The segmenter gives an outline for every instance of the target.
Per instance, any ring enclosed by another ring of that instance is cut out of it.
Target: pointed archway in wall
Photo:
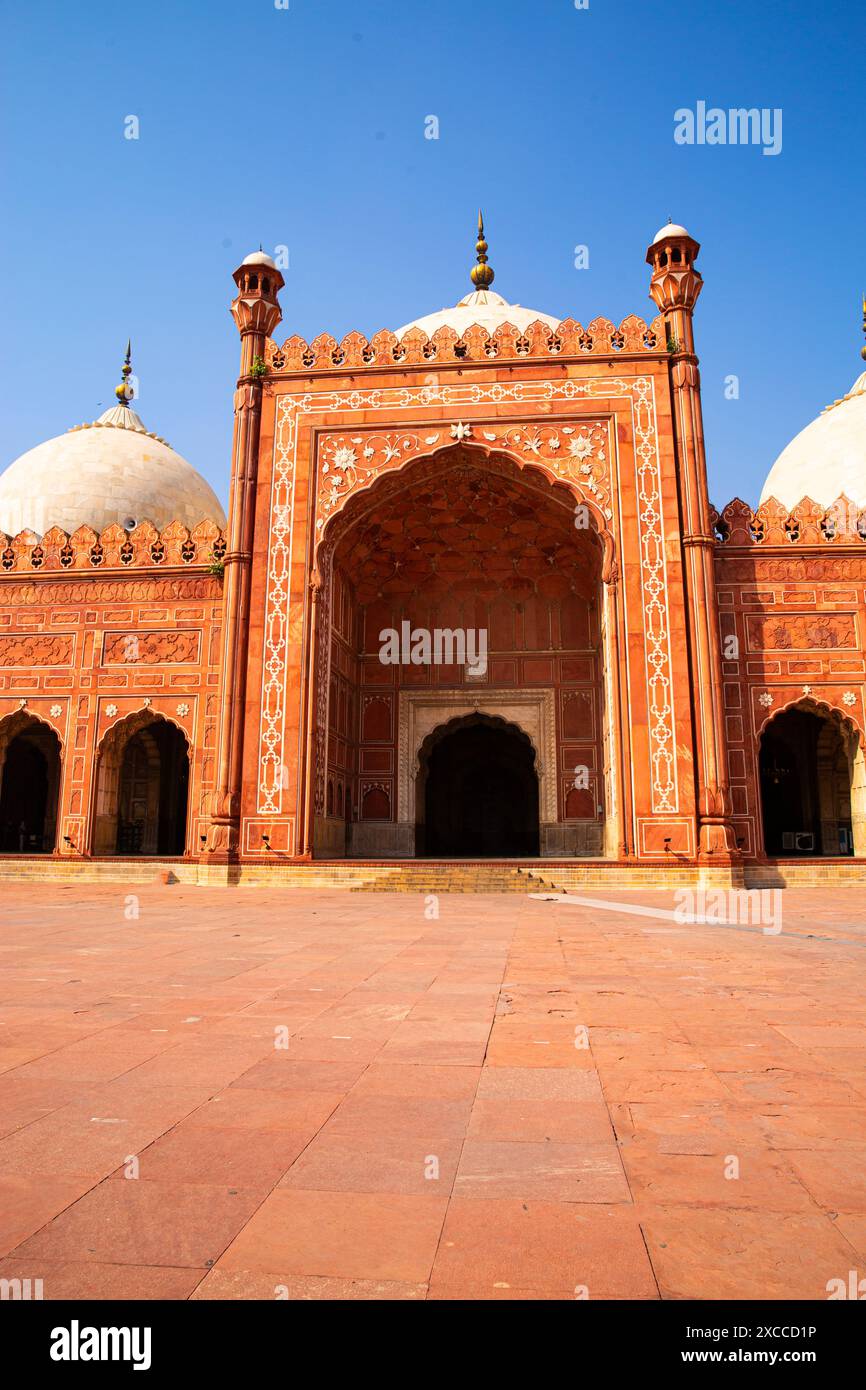
[[[180,856],[186,851],[189,778],[189,747],[184,731],[165,717],[150,711],[141,711],[117,722],[105,737],[99,749],[96,782],[96,805],[92,849],[94,855],[138,855],[166,857]]]
[[[619,680],[619,612],[610,539],[599,518],[566,481],[552,479],[504,454],[459,445],[411,461],[360,491],[327,523],[319,545],[309,671],[316,684],[308,695],[306,736],[307,835],[313,853],[387,859],[425,853],[416,842],[420,816],[415,794],[419,748],[428,734],[450,719],[476,713],[516,723],[534,741],[540,817],[540,852],[546,855],[591,857],[617,853],[628,819],[622,761],[625,731]],[[434,655],[436,634],[444,639],[484,635],[486,656],[480,671],[471,672],[460,658]],[[408,656],[402,638],[398,657],[382,655],[385,635],[407,631],[429,635],[431,653]],[[336,801],[341,780],[350,790],[355,811],[350,834]],[[577,797],[570,788],[579,771],[585,790]]]
[[[0,721],[0,853],[23,854],[51,853],[56,846],[61,760],[61,747],[58,735],[48,724],[23,710]]]
[[[420,857],[467,858],[514,858],[537,857],[540,849],[539,786],[535,750],[528,735],[515,725],[477,712],[445,723],[430,734],[420,749],[416,794],[416,854]]]
[[[862,740],[851,722],[826,706],[805,699],[776,713],[765,727],[760,738],[759,764],[764,850],[769,857],[866,857],[866,772]]]

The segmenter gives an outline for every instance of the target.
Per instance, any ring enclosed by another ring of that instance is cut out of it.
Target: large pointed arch
[[[571,485],[545,466],[532,466],[502,450],[474,448],[462,442],[424,453],[406,466],[392,468],[342,499],[321,529],[317,554],[306,689],[304,850],[328,854],[347,852],[345,821],[328,810],[328,781],[336,786],[347,769],[339,763],[348,733],[335,728],[333,702],[354,663],[367,670],[376,650],[375,633],[411,616],[423,610],[422,628],[468,631],[481,612],[493,633],[495,608],[518,608],[529,632],[542,596],[561,616],[562,634],[540,643],[551,673],[530,676],[541,688],[526,692],[511,685],[523,676],[503,674],[507,661],[486,688],[447,672],[430,678],[440,691],[446,679],[456,713],[500,714],[499,706],[528,699],[533,708],[549,709],[542,719],[550,742],[539,765],[543,854],[616,854],[625,839],[625,792],[620,741],[624,724],[617,681],[619,604],[616,565],[607,573],[612,541],[597,497],[585,506]],[[406,750],[403,714],[412,708],[412,681],[398,676],[390,709],[382,715],[394,750],[391,766],[374,776],[374,750],[356,771],[353,802],[360,811],[350,852],[366,857],[412,856],[416,849],[417,826],[411,768],[414,753]],[[346,646],[345,582],[349,576],[359,613],[366,656],[353,657]],[[589,781],[582,797],[569,796],[565,767],[558,766],[557,729],[561,723],[563,759],[587,765]],[[559,681],[589,684],[567,694],[588,701],[582,719],[576,702],[559,714]],[[575,603],[586,613],[584,637],[571,637],[585,619],[573,619]],[[341,655],[335,657],[330,632],[343,630]],[[368,688],[362,702],[361,723],[367,706],[382,704]],[[522,638],[499,648],[532,654]],[[430,583],[421,573],[430,563]]]

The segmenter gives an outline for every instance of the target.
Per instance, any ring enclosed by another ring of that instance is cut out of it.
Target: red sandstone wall
[[[264,852],[263,833],[274,850],[299,853],[311,818],[306,777],[311,743],[321,745],[331,681],[318,677],[309,702],[314,585],[319,596],[317,621],[329,627],[329,574],[321,574],[317,545],[348,498],[392,470],[403,469],[447,446],[467,424],[480,460],[498,450],[551,481],[573,479],[575,498],[585,497],[607,520],[618,579],[616,592],[622,701],[617,724],[624,777],[621,787],[630,852],[655,857],[668,845],[674,853],[693,854],[696,848],[692,708],[687,654],[679,500],[668,361],[663,340],[633,319],[627,335],[600,319],[587,330],[563,324],[560,340],[539,325],[523,359],[513,330],[497,331],[495,350],[473,341],[459,355],[453,345],[404,343],[402,363],[395,363],[393,335],[377,335],[369,354],[358,334],[338,346],[325,336],[309,346],[291,338],[282,350],[269,343],[259,462],[245,737],[242,843],[245,852]],[[606,432],[605,461],[588,475],[569,462],[569,440],[586,427]],[[336,669],[338,751],[330,769],[348,773],[352,761],[351,728],[340,729],[340,682],[350,676],[353,650],[336,644]],[[319,757],[311,813],[326,814],[327,772]],[[348,450],[355,462],[342,468]]]
[[[752,857],[763,853],[758,757],[760,734],[774,715],[796,702],[839,713],[864,737],[864,699],[866,684],[866,543],[860,538],[856,509],[847,528],[828,526],[826,518],[840,515],[805,501],[790,514],[772,500],[754,512],[737,499],[716,518],[726,539],[715,548],[721,642],[733,635],[737,642],[738,657],[724,661],[726,726],[734,820],[744,853]],[[852,511],[843,503],[842,516]]]
[[[90,849],[97,758],[101,740],[123,717],[147,707],[182,728],[190,746],[190,795],[187,828],[187,851],[196,851],[207,820],[214,773],[214,751],[218,716],[222,580],[205,566],[221,553],[222,535],[208,523],[192,534],[175,524],[160,535],[146,523],[129,535],[114,526],[98,537],[84,528],[70,541],[62,532],[49,532],[40,545],[28,534],[11,542],[0,536],[0,719],[23,708],[55,728],[63,745],[58,846],[60,853],[74,853],[62,838],[68,835],[79,851]],[[129,544],[133,550],[125,565],[118,552]]]

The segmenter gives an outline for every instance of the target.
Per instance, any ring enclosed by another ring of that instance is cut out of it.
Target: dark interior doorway
[[[34,719],[11,739],[6,748],[0,779],[0,852],[19,854],[50,853],[55,849],[60,775],[60,742],[55,732]]]
[[[424,818],[417,827],[416,852],[420,857],[468,858],[527,857],[539,855],[539,792],[534,750],[528,737],[514,726],[496,723],[479,714],[434,738],[422,759],[419,795],[422,799]]]
[[[156,719],[131,737],[124,748],[120,767],[116,853],[120,855],[144,854],[173,856],[182,855],[185,850],[189,772],[189,760],[186,739],[177,727],[165,720]]]
[[[760,744],[760,774],[765,852],[771,856],[785,857],[850,855],[854,853],[852,825],[849,759],[840,729],[836,721],[806,709],[794,708],[781,712],[765,729]]]

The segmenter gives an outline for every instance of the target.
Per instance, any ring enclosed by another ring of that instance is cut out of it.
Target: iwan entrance
[[[539,793],[534,750],[528,737],[515,727],[479,714],[454,722],[432,733],[422,750],[416,796],[416,852],[420,857],[477,858],[538,856],[539,852]]]

